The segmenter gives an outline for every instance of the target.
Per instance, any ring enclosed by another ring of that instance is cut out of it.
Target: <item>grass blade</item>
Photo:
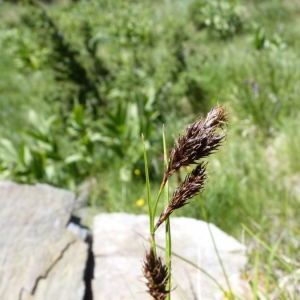
[[[171,291],[171,272],[172,268],[171,255],[172,244],[171,239],[171,231],[170,220],[171,219],[167,218],[165,224],[165,243],[166,247],[165,250],[165,254],[166,264],[168,268],[168,272],[169,276],[168,277],[167,290]],[[163,133],[162,131],[163,136],[163,140],[164,160],[164,166],[166,170],[168,163],[166,144],[164,129],[164,126],[163,129]],[[165,208],[168,205],[169,201],[169,185],[168,180],[165,184],[164,203]],[[166,299],[169,300],[171,299],[171,293],[169,293]]]

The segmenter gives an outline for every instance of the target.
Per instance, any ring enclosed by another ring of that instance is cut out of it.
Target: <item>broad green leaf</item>
[[[85,159],[85,158],[82,153],[76,153],[78,154],[74,154],[69,156],[65,159],[65,163],[70,164],[75,162],[84,161]]]
[[[13,144],[10,140],[3,138],[1,138],[0,141],[0,156],[4,161],[13,162],[18,162],[20,159],[18,152]]]

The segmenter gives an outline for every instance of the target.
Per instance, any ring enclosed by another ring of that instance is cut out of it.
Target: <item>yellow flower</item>
[[[137,200],[136,203],[137,206],[140,207],[144,206],[145,202],[145,200],[141,198]]]
[[[230,300],[234,299],[234,295],[232,291],[229,291],[225,292],[225,294],[222,300]]]
[[[134,172],[134,174],[138,176],[139,174],[140,176],[141,172],[139,169],[135,169]]]

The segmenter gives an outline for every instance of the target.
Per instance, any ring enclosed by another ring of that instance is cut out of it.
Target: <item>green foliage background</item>
[[[222,151],[212,157],[209,164],[210,178],[203,195],[177,213],[202,219],[207,215],[210,221],[239,238],[243,224],[253,230],[257,236],[263,236],[272,244],[283,234],[280,251],[285,255],[296,258],[299,251],[299,225],[296,219],[299,208],[300,165],[299,160],[300,146],[300,67],[299,46],[300,6],[297,0],[242,1],[228,0],[178,0],[154,1],[114,0],[65,1],[46,4],[31,1],[0,1],[0,178],[26,183],[44,182],[76,191],[85,183],[93,182],[87,204],[99,210],[145,213],[147,208],[135,201],[145,199],[144,169],[141,137],[142,133],[147,141],[152,189],[158,189],[163,168],[162,127],[164,123],[168,147],[171,148],[180,130],[200,116],[204,116],[217,103],[227,106],[229,117],[228,137]],[[174,178],[170,190],[177,187],[179,178]]]

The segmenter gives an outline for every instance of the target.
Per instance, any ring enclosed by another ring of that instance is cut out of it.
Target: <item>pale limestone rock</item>
[[[85,288],[83,280],[87,256],[87,245],[76,237],[73,233],[67,230],[66,226],[70,219],[75,197],[73,193],[46,185],[40,185],[32,186],[0,181],[0,271],[0,299],[11,300],[22,300],[26,299],[43,300],[64,300],[68,299],[76,300],[83,299]]]
[[[151,299],[151,297],[145,293],[146,287],[143,282],[142,271],[142,262],[145,252],[149,247],[148,239],[149,235],[149,220],[147,215],[131,215],[123,213],[114,213],[112,214],[99,214],[94,219],[94,237],[93,250],[95,258],[95,264],[94,279],[92,283],[94,300],[110,299],[114,300]],[[183,257],[198,265],[215,278],[220,285],[227,291],[229,290],[215,251],[207,223],[189,218],[171,218],[173,251]],[[185,299],[220,300],[224,295],[218,286],[210,278],[193,266],[173,256],[173,285],[172,300]],[[250,299],[248,286],[241,278],[240,270],[244,268],[247,260],[244,245],[220,230],[215,225],[209,224],[217,245],[218,250],[229,278],[232,289],[243,299]],[[156,235],[158,244],[164,246],[163,238],[165,229],[161,228]],[[163,256],[163,250],[157,251]]]

